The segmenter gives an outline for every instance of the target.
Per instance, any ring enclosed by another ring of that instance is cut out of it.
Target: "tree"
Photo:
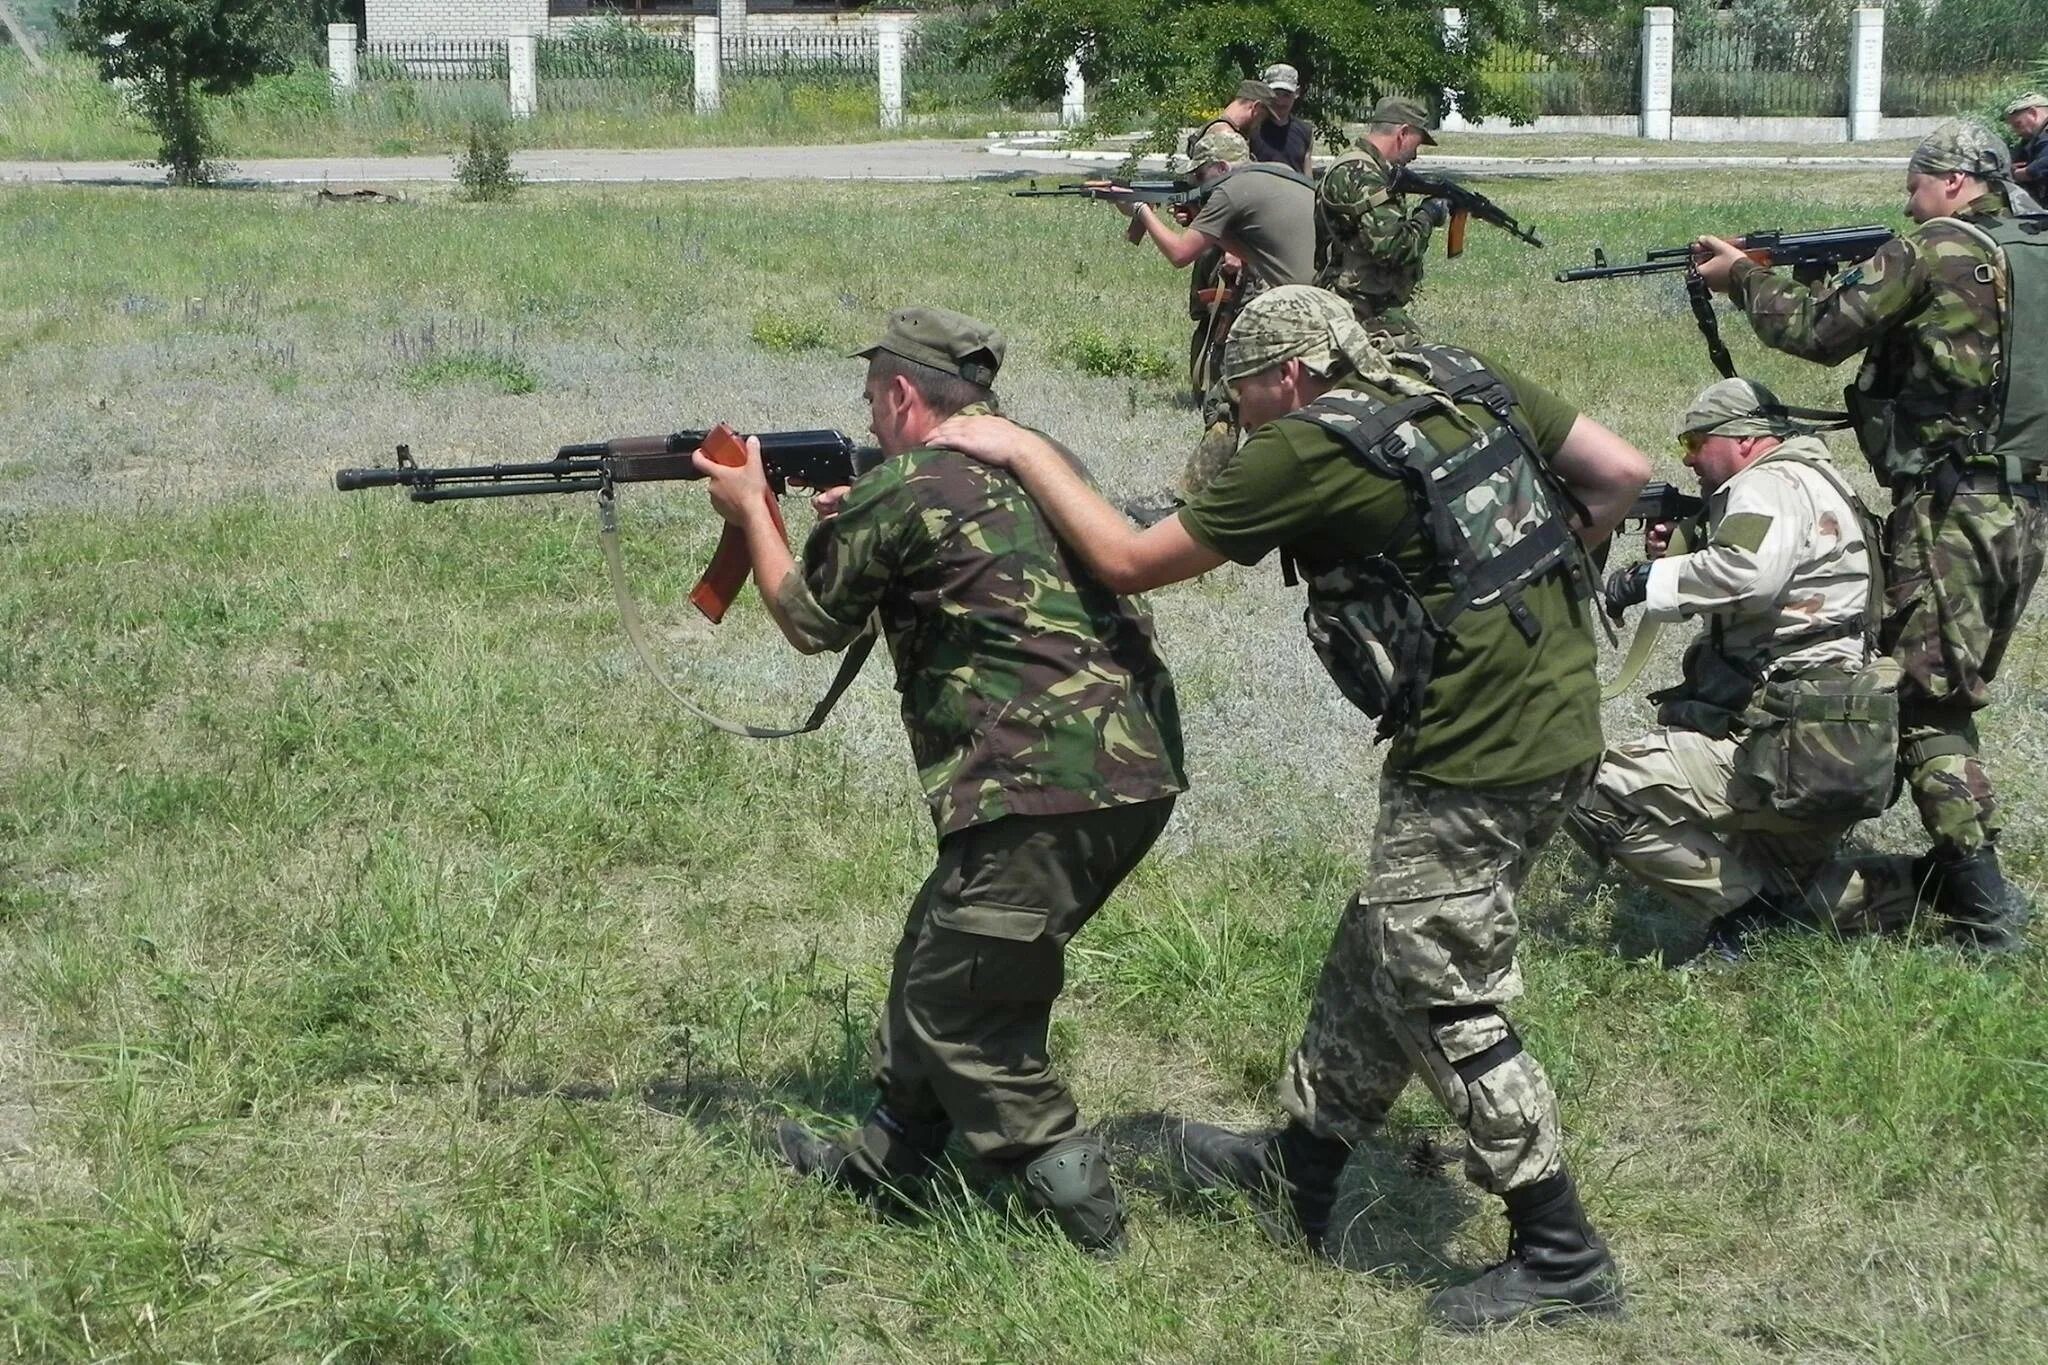
[[[1460,48],[1447,47],[1441,29],[1442,0],[1010,0],[997,6],[980,38],[981,51],[999,62],[997,82],[1011,97],[1057,98],[1068,58],[1078,53],[1099,123],[1151,117],[1162,146],[1174,127],[1215,109],[1239,80],[1281,60],[1297,66],[1305,77],[1301,112],[1335,138],[1342,121],[1361,118],[1381,95],[1401,93],[1431,101],[1439,90],[1452,93],[1467,116],[1502,114],[1525,120],[1530,113],[1511,95],[1489,90],[1478,74],[1487,34],[1513,33],[1525,25],[1529,6],[1506,0],[1474,0],[1464,6],[1469,40]]]
[[[90,41],[104,80],[128,82],[138,108],[160,138],[159,163],[168,169],[173,184],[209,184],[216,176],[215,153],[201,96],[230,94],[249,85],[257,76],[284,70],[288,64],[275,41],[284,0],[79,0],[74,20],[77,32]]]

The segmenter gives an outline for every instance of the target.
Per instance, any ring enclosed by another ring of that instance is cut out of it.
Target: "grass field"
[[[1428,1156],[1452,1134],[1418,1090],[1348,1175],[1338,1266],[1272,1249],[1240,1208],[1169,1199],[1146,1158],[1146,1112],[1251,1121],[1271,1115],[1270,1091],[1369,832],[1378,757],[1299,639],[1299,599],[1266,567],[1155,595],[1186,712],[1195,785],[1159,850],[1078,943],[1053,1049],[1118,1150],[1134,1210],[1131,1254],[1100,1266],[1015,1215],[1014,1196],[968,1166],[923,1219],[891,1222],[782,1175],[753,1145],[763,1112],[853,1117],[866,1104],[862,1052],[901,913],[932,843],[880,665],[818,737],[765,746],[712,734],[662,704],[619,639],[584,500],[431,508],[326,488],[333,467],[384,461],[399,440],[431,462],[532,458],[567,440],[705,424],[859,428],[858,365],[841,358],[891,306],[922,300],[982,314],[1011,332],[1005,401],[1086,454],[1113,492],[1153,489],[1179,469],[1197,422],[1163,380],[1084,370],[1169,371],[1185,345],[1181,282],[1094,206],[1011,201],[991,186],[530,189],[508,205],[319,206],[294,193],[12,190],[0,196],[0,623],[0,1356],[33,1360],[2012,1361],[2048,1358],[2048,975],[2039,952],[1988,970],[1929,944],[1788,942],[1727,977],[1667,971],[1699,930],[1553,847],[1523,901],[1529,993],[1514,1018],[1558,1083],[1573,1165],[1630,1278],[1631,1315],[1588,1330],[1452,1341],[1420,1326],[1424,1289],[1499,1253],[1496,1209]],[[1896,220],[1894,177],[1677,174],[1499,183],[1546,253],[1476,230],[1465,258],[1432,266],[1425,325],[1511,362],[1642,443],[1674,477],[1668,420],[1711,374],[1676,284],[1551,285],[1599,240],[1618,256],[1702,230]],[[698,695],[759,719],[798,715],[827,670],[784,651],[752,601],[712,631],[681,600],[715,537],[700,490],[630,489],[628,562],[657,632]],[[2008,866],[2041,889],[2048,652],[2029,623],[1984,728],[2008,810]],[[1795,402],[1824,402],[1846,377],[1766,356],[1731,328],[1737,358]],[[1877,847],[1916,847],[1910,811],[1870,831]],[[1613,735],[1648,725],[1634,699],[1609,707]]]

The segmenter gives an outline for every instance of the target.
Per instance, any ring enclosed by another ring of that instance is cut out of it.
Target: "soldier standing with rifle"
[[[869,1196],[920,1180],[956,1130],[977,1157],[1018,1175],[1028,1203],[1049,1213],[1077,1246],[1104,1255],[1123,1246],[1123,1215],[1100,1140],[1089,1132],[1047,1056],[1050,1009],[1062,989],[1064,949],[1151,847],[1185,785],[1176,699],[1142,601],[1112,594],[1061,544],[1017,482],[927,440],[949,415],[992,412],[1004,340],[984,323],[944,310],[912,307],[892,314],[882,338],[858,353],[868,359],[865,396],[884,463],[819,500],[821,519],[797,564],[773,518],[757,442],[737,469],[696,457],[718,512],[744,533],[756,583],[775,623],[798,651],[846,650],[878,619],[895,661],[906,729],[939,835],[937,865],[911,904],[870,1056],[879,1098],[858,1132],[831,1140],[789,1121],[777,1138],[793,1168]]]
[[[1278,551],[1309,580],[1310,639],[1341,691],[1397,738],[1384,768],[1367,878],[1344,912],[1323,967],[1309,1019],[1280,1086],[1287,1126],[1260,1134],[1185,1123],[1180,1165],[1200,1185],[1240,1187],[1321,1249],[1330,1229],[1337,1179],[1357,1141],[1379,1128],[1410,1079],[1419,1076],[1468,1138],[1467,1172],[1504,1202],[1512,1230],[1508,1257],[1472,1281],[1434,1295],[1430,1316],[1456,1330],[1619,1310],[1622,1289],[1607,1247],[1590,1226],[1562,1157],[1562,1135],[1550,1082],[1504,1012],[1521,990],[1514,900],[1538,853],[1590,778],[1602,746],[1590,614],[1594,609],[1573,535],[1598,541],[1625,515],[1649,471],[1643,454],[1540,387],[1449,346],[1393,358],[1377,347],[1340,298],[1309,286],[1267,291],[1237,320],[1223,367],[1252,435],[1234,461],[1178,515],[1136,532],[1039,436],[994,418],[958,418],[930,437],[1012,470],[1063,537],[1105,582],[1129,592],[1195,577],[1233,560],[1249,566]]]
[[[1940,126],[1912,155],[1907,175],[1907,214],[1919,225],[1822,289],[1809,288],[1759,266],[1731,244],[1709,236],[1695,245],[1705,285],[1730,295],[1766,346],[1830,366],[1863,351],[1863,364],[1846,396],[1860,447],[1894,498],[1885,536],[1889,607],[1881,642],[1903,671],[1901,765],[1932,846],[1927,859],[1937,883],[1934,901],[1953,937],[1992,951],[2021,948],[2028,901],[2003,877],[1997,852],[1998,808],[1979,748],[1976,722],[2039,573],[2048,539],[2042,488],[2048,462],[2048,222],[2010,217],[2010,166],[2003,141],[1979,124],[1961,120]]]
[[[1641,604],[1646,625],[1698,617],[1708,627],[1686,652],[1683,683],[1657,695],[1659,728],[1609,749],[1566,826],[1594,858],[1615,861],[1658,893],[1711,915],[1705,950],[1719,961],[1739,961],[1751,936],[1784,923],[1826,924],[1843,931],[1894,928],[1911,918],[1919,876],[1910,858],[1874,858],[1829,865],[1843,834],[1858,819],[1879,813],[1890,804],[1897,745],[1897,665],[1875,650],[1883,609],[1877,528],[1815,435],[1800,432],[1774,394],[1750,380],[1728,378],[1705,389],[1681,418],[1676,431],[1706,499],[1701,537],[1691,545],[1671,522],[1646,526],[1650,560],[1610,574],[1603,596],[1611,616]]]
[[[1421,339],[1407,309],[1422,278],[1424,257],[1432,232],[1451,218],[1450,202],[1432,196],[1413,209],[1394,186],[1399,170],[1413,161],[1422,146],[1436,144],[1420,105],[1409,99],[1391,97],[1381,100],[1354,150],[1332,164],[1321,178],[1317,204],[1328,237],[1323,264],[1315,282],[1351,302],[1358,320],[1369,332],[1404,343]]]

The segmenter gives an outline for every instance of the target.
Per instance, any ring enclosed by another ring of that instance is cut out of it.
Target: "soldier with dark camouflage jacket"
[[[745,529],[756,581],[778,627],[803,652],[845,649],[876,621],[894,659],[905,727],[939,836],[937,864],[909,909],[871,1056],[879,1098],[857,1133],[830,1141],[791,1121],[778,1130],[782,1151],[795,1168],[865,1193],[897,1188],[926,1174],[956,1132],[975,1156],[1018,1175],[1026,1195],[1084,1249],[1107,1254],[1123,1245],[1123,1215],[1100,1142],[1087,1128],[1048,1057],[1049,1012],[1063,985],[1064,949],[1155,842],[1185,781],[1175,695],[1142,600],[1112,593],[1063,546],[1015,479],[925,440],[946,417],[996,410],[992,385],[1005,350],[1001,335],[978,321],[936,308],[894,312],[882,337],[863,351],[871,428],[887,459],[848,487],[820,495],[820,520],[797,565],[773,520],[757,448],[737,470],[700,460],[720,514]]]
[[[1358,320],[1371,332],[1405,342],[1420,338],[1407,309],[1421,281],[1425,255],[1432,232],[1451,217],[1450,205],[1442,199],[1430,198],[1413,207],[1393,186],[1399,170],[1413,161],[1422,146],[1436,144],[1421,106],[1409,99],[1393,97],[1381,100],[1354,150],[1334,162],[1321,177],[1317,205],[1327,237],[1324,262],[1315,282],[1351,302]]]
[[[1686,652],[1683,682],[1658,694],[1658,728],[1609,747],[1566,827],[1596,858],[1613,861],[1660,894],[1711,917],[1706,948],[1710,960],[1739,961],[1753,935],[1785,925],[1824,924],[1843,931],[1891,929],[1911,920],[1919,881],[1910,858],[1830,859],[1854,821],[1889,805],[1897,740],[1896,665],[1874,649],[1882,608],[1876,527],[1817,435],[1801,431],[1769,389],[1746,379],[1726,379],[1705,389],[1678,422],[1677,433],[1707,504],[1697,527],[1646,527],[1648,560],[1610,574],[1603,596],[1612,616],[1640,605],[1646,630],[1683,619],[1705,626]]]
[[[1883,644],[1903,670],[1901,762],[1907,785],[1932,842],[1926,865],[1949,933],[1964,942],[1995,951],[2021,947],[2027,901],[2002,875],[1997,853],[1998,809],[1979,748],[1976,721],[2039,573],[2048,539],[2042,493],[2048,458],[2037,424],[2019,447],[2001,439],[2001,405],[2048,364],[2048,333],[2012,334],[2008,300],[2033,288],[2043,250],[2009,218],[2010,166],[2003,142],[1980,124],[1952,121],[1933,132],[1912,155],[1907,176],[1907,214],[1919,225],[1825,287],[1810,288],[1756,264],[1724,240],[1702,238],[1701,276],[1746,311],[1760,340],[1777,350],[1832,366],[1862,351],[1863,363],[1847,396],[1862,450],[1894,498],[1886,533],[1888,599]],[[2004,245],[2009,225],[2020,237]]]
[[[1365,882],[1344,911],[1278,1096],[1290,1120],[1276,1132],[1242,1133],[1191,1122],[1180,1125],[1179,1169],[1198,1185],[1239,1187],[1319,1250],[1342,1236],[1331,1224],[1338,1178],[1356,1142],[1377,1130],[1410,1080],[1419,1078],[1467,1136],[1467,1173],[1504,1201],[1513,1231],[1509,1257],[1471,1282],[1442,1290],[1430,1302],[1433,1319],[1455,1329],[1617,1310],[1621,1291],[1611,1256],[1588,1222],[1564,1162],[1556,1102],[1545,1072],[1504,1013],[1522,989],[1514,899],[1539,851],[1589,779],[1602,748],[1590,597],[1572,534],[1599,540],[1626,512],[1649,470],[1642,454],[1538,385],[1453,347],[1394,357],[1378,348],[1339,297],[1309,286],[1281,286],[1250,302],[1231,333],[1222,368],[1251,435],[1235,459],[1175,516],[1136,532],[1042,438],[994,418],[955,419],[930,437],[1012,470],[1094,572],[1118,591],[1138,591],[1280,554],[1307,580],[1311,640],[1339,688],[1392,735]]]

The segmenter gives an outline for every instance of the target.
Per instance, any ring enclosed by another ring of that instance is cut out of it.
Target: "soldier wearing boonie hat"
[[[2010,102],[2003,111],[2004,120],[2020,143],[2011,152],[2014,180],[2038,200],[2048,185],[2048,97],[2037,91],[2028,91]]]
[[[1261,78],[1273,93],[1269,100],[1267,117],[1253,128],[1250,138],[1252,156],[1259,161],[1285,165],[1304,174],[1309,174],[1316,129],[1307,120],[1296,117],[1295,112],[1302,86],[1300,75],[1293,65],[1277,63],[1266,68]]]
[[[1703,389],[1674,426],[1706,500],[1700,526],[1687,539],[1669,524],[1645,528],[1648,560],[1611,573],[1602,597],[1611,616],[1642,604],[1644,631],[1684,619],[1706,623],[1685,657],[1683,683],[1658,698],[1658,729],[1606,749],[1592,784],[1573,810],[1567,829],[1597,860],[1614,862],[1651,889],[1707,919],[1704,955],[1709,962],[1739,962],[1755,935],[1781,927],[1826,925],[1845,933],[1901,928],[1912,922],[1920,880],[1913,859],[1901,856],[1832,862],[1856,817],[1840,807],[1889,800],[1896,719],[1875,702],[1853,720],[1810,721],[1783,766],[1762,760],[1781,737],[1756,721],[1787,709],[1774,702],[1780,688],[1848,692],[1862,679],[1878,700],[1897,682],[1897,666],[1875,651],[1882,588],[1873,575],[1880,547],[1879,529],[1831,461],[1828,449],[1763,384],[1731,377]],[[1774,771],[1775,790],[1759,790],[1754,773]],[[1820,733],[1829,724],[1846,728],[1832,747]]]
[[[1306,285],[1268,289],[1244,308],[1223,351],[1222,369],[1250,435],[1233,460],[1174,516],[1139,533],[1073,475],[1054,447],[998,418],[953,424],[933,438],[1010,469],[1046,510],[1068,547],[1119,589],[1144,590],[1279,553],[1309,584],[1310,637],[1338,687],[1396,738],[1384,766],[1368,873],[1342,918],[1279,1092],[1285,1126],[1248,1133],[1182,1120],[1170,1152],[1182,1178],[1202,1187],[1234,1187],[1265,1208],[1261,1224],[1329,1251],[1342,1231],[1330,1225],[1337,1181],[1356,1143],[1378,1129],[1409,1080],[1418,1076],[1468,1136],[1467,1173],[1502,1199],[1515,1230],[1507,1260],[1429,1301],[1436,1322],[1461,1329],[1619,1309],[1619,1279],[1563,1165],[1556,1103],[1543,1070],[1504,1012],[1519,993],[1514,897],[1535,856],[1588,782],[1602,747],[1587,582],[1571,550],[1564,491],[1588,511],[1595,536],[1625,513],[1649,471],[1643,455],[1539,386],[1460,350],[1391,356],[1374,342],[1343,299]],[[1478,567],[1468,580],[1411,494],[1453,459],[1492,472],[1440,511]],[[1489,601],[1472,599],[1472,582],[1491,582]]]
[[[1006,343],[996,328],[955,311],[917,306],[892,312],[880,337],[861,349],[871,428],[886,458],[849,487],[820,495],[820,520],[796,562],[772,520],[758,457],[739,469],[707,468],[715,506],[746,533],[756,583],[781,631],[802,652],[843,651],[877,627],[889,642],[911,745],[938,835],[937,866],[910,906],[870,1055],[878,1099],[858,1130],[832,1139],[790,1120],[775,1137],[795,1170],[873,1197],[921,1183],[956,1135],[976,1157],[1017,1174],[1029,1204],[1049,1214],[1079,1247],[1105,1255],[1124,1244],[1123,1214],[1100,1140],[1084,1126],[1071,1094],[1046,1059],[1050,1012],[1061,988],[1065,945],[1104,903],[1161,832],[1185,780],[1175,696],[1142,603],[1113,595],[1073,566],[1017,482],[927,440],[948,417],[992,414]]]
[[[2019,308],[2008,330],[2004,298],[2027,299],[2048,288],[2048,235],[2011,215],[2015,203],[2032,203],[2011,182],[2011,164],[2002,139],[1974,120],[1950,120],[1928,135],[1911,156],[1906,179],[1907,213],[1916,225],[1828,284],[1810,286],[1767,269],[1717,237],[1701,238],[1700,277],[1746,312],[1759,339],[1772,348],[1831,366],[1861,351],[1864,361],[1845,396],[1860,447],[1893,499],[1883,570],[1890,598],[1884,647],[1901,669],[1901,768],[1931,843],[1927,859],[1936,910],[1947,933],[1965,944],[1996,951],[2019,949],[2030,905],[2004,877],[1997,855],[1999,811],[1977,741],[1976,722],[2048,547],[2048,515],[2043,509],[2048,446],[2035,436],[2048,422],[2006,424],[2015,404],[2038,409],[2032,377],[2048,365],[2048,336],[2025,322],[2043,310]]]
[[[1423,262],[1432,232],[1450,218],[1450,205],[1440,198],[1429,198],[1412,208],[1395,186],[1400,169],[1410,164],[1423,146],[1435,144],[1424,109],[1412,99],[1391,96],[1380,101],[1352,150],[1326,170],[1319,187],[1319,204],[1329,232],[1326,263],[1316,282],[1351,302],[1356,317],[1373,332],[1400,341],[1419,340],[1420,332],[1407,310],[1423,276]]]

